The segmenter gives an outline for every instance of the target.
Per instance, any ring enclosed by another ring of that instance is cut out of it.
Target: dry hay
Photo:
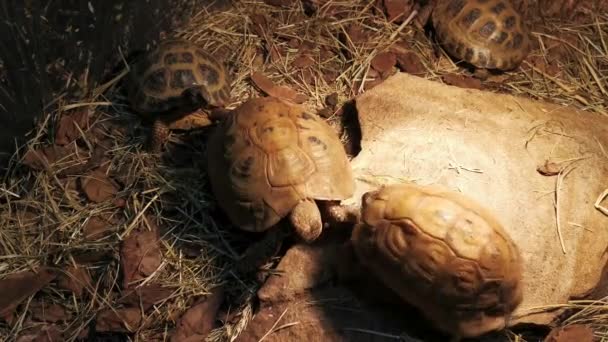
[[[180,315],[193,304],[197,297],[206,295],[222,283],[228,302],[234,303],[223,316],[230,322],[213,331],[208,340],[221,341],[235,337],[251,316],[251,307],[246,300],[256,289],[255,281],[241,278],[230,272],[230,263],[236,260],[250,236],[239,232],[218,213],[205,177],[205,137],[208,131],[172,135],[172,152],[160,161],[142,151],[143,129],[130,111],[119,84],[124,72],[110,82],[92,91],[87,103],[64,103],[32,132],[29,143],[15,155],[0,188],[0,249],[0,277],[46,266],[58,271],[59,287],[43,287],[55,278],[36,277],[31,291],[14,313],[2,313],[10,323],[0,323],[0,339],[8,340],[41,327],[35,311],[58,303],[65,311],[63,316],[49,324],[64,332],[65,341],[74,340],[98,315],[120,312],[132,325],[136,340],[167,340]],[[209,13],[203,10],[174,35],[197,42],[227,61],[234,75],[232,108],[247,98],[263,95],[250,76],[258,71],[276,84],[289,87],[292,91],[279,91],[272,86],[263,90],[294,97],[293,90],[304,95],[304,105],[322,113],[340,130],[341,104],[400,69],[437,81],[479,87],[562,103],[606,114],[608,103],[608,16],[595,16],[586,24],[564,24],[556,21],[540,23],[532,31],[538,47],[518,70],[493,77],[481,83],[474,81],[442,52],[436,54],[432,41],[414,21],[402,23],[408,13],[390,23],[371,1],[325,1],[310,17],[300,1],[285,7],[271,6],[259,1],[242,1],[225,13]],[[128,313],[120,302],[125,254],[125,241],[139,233],[141,238],[138,242],[149,256],[136,279],[138,284],[167,287],[153,307],[139,302]],[[563,324],[592,323],[599,338],[608,339],[608,304],[605,300],[593,302],[571,302],[572,309],[582,309]],[[80,297],[62,275],[69,271],[74,275],[83,274],[75,269],[86,269],[90,276],[75,277],[85,284]],[[51,166],[36,160],[31,151],[43,152]],[[123,325],[114,326],[110,318],[105,323],[115,330],[126,329]],[[520,336],[509,332],[510,340],[522,340]],[[49,124],[54,117],[60,127]],[[62,146],[43,150],[54,143]]]

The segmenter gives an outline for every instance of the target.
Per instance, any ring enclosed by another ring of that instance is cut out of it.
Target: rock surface
[[[572,109],[516,97],[444,85],[402,73],[398,73],[356,99],[356,105],[362,136],[361,151],[352,162],[356,180],[356,193],[346,204],[359,203],[363,193],[386,183],[412,181],[421,184],[439,184],[463,193],[480,202],[494,212],[521,249],[524,260],[524,300],[515,313],[512,324],[523,323],[548,324],[560,311],[543,311],[539,307],[566,303],[569,298],[585,296],[596,287],[607,259],[608,233],[608,217],[593,206],[606,187],[608,167],[608,118]],[[562,175],[544,176],[538,170],[549,162],[561,165]],[[559,229],[555,219],[559,216]],[[557,196],[558,210],[554,204]]]

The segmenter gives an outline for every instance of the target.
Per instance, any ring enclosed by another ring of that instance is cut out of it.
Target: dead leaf
[[[337,105],[339,100],[339,96],[338,93],[334,92],[326,97],[325,101],[326,105],[330,107],[331,108],[335,108]]]
[[[82,130],[84,132],[88,127],[88,122],[89,114],[87,110],[79,110],[75,112],[68,115],[63,115],[59,121],[55,138],[55,143],[61,146],[66,145],[71,142],[79,138],[81,135],[80,131]]]
[[[42,302],[34,303],[30,306],[30,311],[32,315],[32,318],[38,321],[41,321],[53,323],[59,322],[67,320],[68,316],[64,307],[58,304],[46,304]]]
[[[90,241],[94,241],[100,239],[109,235],[116,229],[115,223],[110,221],[107,217],[107,215],[97,215],[89,218],[83,228],[83,235],[85,240]]]
[[[49,170],[59,162],[66,165],[62,165],[62,167],[66,167],[62,173],[71,172],[75,172],[79,169],[73,169],[77,167],[85,164],[84,155],[81,161],[76,158],[67,158],[73,153],[78,152],[78,147],[74,145],[64,146],[52,145],[35,149],[29,149],[24,156],[22,160],[23,164],[35,170]]]
[[[299,55],[293,60],[292,65],[296,68],[305,68],[310,66],[314,64],[315,61],[308,55]]]
[[[252,22],[253,30],[259,38],[264,38],[265,34],[264,33],[266,29],[268,26],[268,22],[266,17],[262,14],[252,14],[250,18]]]
[[[326,119],[330,117],[334,114],[334,111],[330,108],[325,107],[320,110],[319,109],[318,115],[321,117]]]
[[[393,21],[396,23],[402,23],[409,16],[413,9],[414,5],[411,0],[383,0],[383,4],[384,10],[387,16],[388,21]]]
[[[3,296],[0,296],[0,317],[3,317],[12,314],[13,310],[26,298],[36,293],[56,278],[57,274],[48,268],[42,268],[37,272],[25,271],[10,275],[1,280],[0,281],[0,292]]]
[[[176,289],[173,287],[165,287],[158,284],[149,284],[144,286],[135,288],[136,289],[127,291],[126,295],[117,302],[128,306],[139,307],[146,311],[156,304],[163,301],[171,296]]]
[[[107,309],[98,313],[96,320],[95,330],[98,332],[133,332],[138,329],[142,322],[142,315],[139,307],[129,307],[128,308],[112,309]]]
[[[426,70],[424,66],[420,60],[419,56],[413,52],[407,51],[397,55],[397,65],[400,70],[407,73],[417,76],[421,76],[425,74]]]
[[[476,78],[468,76],[453,74],[447,74],[442,76],[442,79],[446,84],[464,88],[482,89],[482,85],[480,80]]]
[[[154,221],[145,215],[143,220],[146,220],[151,230],[146,229],[144,224],[132,231],[123,242],[120,250],[122,271],[123,271],[123,288],[127,289],[135,285],[134,282],[145,278],[154,272],[160,266],[162,258],[159,243],[160,237],[159,230]]]
[[[118,192],[119,188],[116,182],[108,177],[101,169],[95,169],[95,170],[80,178],[80,185],[85,194],[90,201],[98,203],[105,201],[115,196]]]
[[[559,163],[552,162],[548,160],[545,160],[544,164],[538,166],[537,168],[537,172],[544,176],[554,176],[559,174],[562,168]]]
[[[260,72],[254,72],[251,76],[252,80],[259,89],[265,93],[270,96],[284,99],[300,104],[306,101],[306,96],[298,93],[292,89],[284,86],[280,86],[276,85],[268,78]]]
[[[223,288],[217,287],[212,291],[210,295],[196,303],[184,313],[177,323],[174,331],[171,336],[171,342],[191,342],[204,340],[211,330],[215,327],[215,323],[218,311],[224,299],[224,293]]]
[[[77,265],[70,265],[65,269],[65,273],[60,276],[58,280],[58,287],[65,290],[71,291],[77,298],[81,298],[85,289],[93,287],[91,278],[90,274],[88,270],[85,266],[76,264]]]
[[[367,31],[366,32],[362,26],[354,24],[350,24],[347,30],[347,35],[348,37],[344,43],[350,45],[349,41],[356,45],[358,44],[367,42],[369,37],[369,33]]]
[[[593,342],[593,330],[588,326],[580,324],[575,324],[557,328],[552,329],[548,336],[545,338],[544,342]]]
[[[33,328],[22,331],[17,338],[15,342],[59,342],[64,341],[64,339],[61,332],[57,326],[53,324],[45,324],[41,325],[37,325]]]
[[[395,54],[391,52],[383,52],[376,55],[371,61],[371,65],[377,72],[384,73],[390,70],[397,62]]]

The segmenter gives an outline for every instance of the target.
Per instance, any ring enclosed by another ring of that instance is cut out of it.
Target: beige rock
[[[461,192],[482,203],[495,213],[520,248],[524,259],[524,300],[515,313],[512,323],[548,323],[560,312],[538,308],[565,303],[570,297],[580,297],[592,291],[599,281],[602,269],[608,258],[608,217],[593,205],[608,186],[608,117],[522,98],[444,85],[402,73],[398,73],[356,99],[362,136],[361,151],[352,162],[357,188],[355,195],[345,203],[359,203],[363,193],[384,183],[411,181],[421,184],[440,184]],[[544,165],[561,165],[562,175],[541,175]],[[560,242],[560,230],[564,248]],[[558,202],[556,215],[555,198]]]

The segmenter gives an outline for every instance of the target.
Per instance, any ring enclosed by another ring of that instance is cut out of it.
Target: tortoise
[[[479,76],[486,75],[488,70],[500,70],[507,71],[517,68],[528,54],[531,48],[531,43],[528,26],[524,22],[521,16],[515,9],[509,0],[448,0],[436,2],[432,10],[431,19],[437,40],[451,57],[464,61],[475,67]]]
[[[213,111],[213,109],[223,108],[231,99],[231,79],[226,67],[201,47],[194,43],[183,39],[170,39],[162,42],[154,49],[135,62],[129,74],[128,97],[133,109],[140,114],[147,123],[152,123],[152,132],[149,142],[149,147],[156,152],[160,151],[169,134],[169,129],[189,129],[211,125],[214,120],[222,118],[222,111]]]
[[[349,243],[361,265],[375,275],[406,302],[418,308],[437,329],[453,336],[454,340],[476,337],[505,328],[512,313],[522,302],[522,259],[518,248],[492,213],[464,195],[435,186],[425,186],[407,183],[400,183],[383,186],[362,196],[361,218],[354,228]]]
[[[312,242],[318,238],[324,226],[322,215],[334,223],[355,221],[359,209],[352,206],[341,206],[339,201],[352,197],[354,190],[354,179],[349,160],[337,134],[332,127],[319,117],[306,111],[302,106],[275,97],[261,97],[247,100],[228,114],[210,135],[207,146],[208,175],[212,191],[219,205],[236,227],[249,232],[268,232],[262,240],[248,248],[239,264],[239,271],[248,272],[266,256],[264,251],[283,239],[292,229],[279,229],[282,219],[287,217],[298,238],[305,242]]]

